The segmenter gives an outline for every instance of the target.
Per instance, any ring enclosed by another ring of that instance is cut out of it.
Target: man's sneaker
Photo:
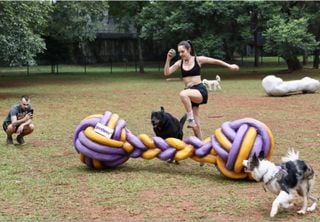
[[[6,144],[9,145],[13,145],[13,140],[11,136],[9,137],[7,137]]]
[[[21,145],[25,144],[25,142],[23,136],[19,135],[18,135],[16,139],[19,144]]]
[[[204,164],[203,162],[200,162],[200,165],[201,167],[205,165]]]
[[[187,127],[188,128],[195,128],[197,125],[194,119],[188,119],[187,122],[188,120]]]

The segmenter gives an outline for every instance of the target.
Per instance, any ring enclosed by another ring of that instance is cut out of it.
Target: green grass
[[[26,138],[27,145],[10,147],[5,146],[5,135],[0,133],[0,157],[0,221],[109,221],[121,221],[125,220],[142,221],[166,220],[201,221],[249,220],[262,221],[270,220],[268,216],[274,196],[263,191],[261,184],[245,181],[234,181],[223,177],[214,166],[207,165],[203,167],[190,159],[182,161],[180,165],[170,165],[157,159],[148,161],[140,159],[131,159],[121,166],[113,170],[95,171],[81,163],[72,143],[73,131],[83,118],[92,114],[101,114],[106,111],[116,112],[127,121],[127,127],[136,135],[143,133],[154,135],[150,123],[150,112],[163,106],[176,117],[183,116],[184,110],[178,99],[178,93],[184,87],[181,81],[166,81],[161,73],[154,71],[143,74],[132,72],[99,73],[91,72],[85,74],[70,67],[70,72],[58,75],[44,74],[39,73],[28,76],[21,74],[11,75],[5,72],[0,79],[0,114],[4,119],[9,107],[17,102],[21,94],[29,94],[35,110],[34,122],[36,129],[34,133]],[[286,67],[263,67],[255,69],[242,67],[240,72],[231,73],[224,69],[213,69],[205,68],[203,77],[213,78],[217,74],[221,75],[223,91],[211,92],[209,96],[209,103],[201,107],[201,117],[204,136],[209,136],[224,122],[249,116],[260,120],[269,126],[275,136],[276,146],[272,159],[277,162],[290,146],[299,149],[302,157],[310,161],[316,172],[320,170],[318,149],[320,141],[318,117],[320,104],[319,93],[276,98],[267,97],[261,87],[261,78],[268,74],[276,74]],[[320,215],[319,210],[314,213],[299,217],[295,214],[295,210],[280,211],[277,221],[316,221]],[[296,79],[306,75],[317,78],[319,74],[318,70],[305,69],[301,72],[280,75],[285,79]],[[315,193],[319,198],[320,188],[316,183]],[[185,129],[185,136],[193,135],[190,130]]]

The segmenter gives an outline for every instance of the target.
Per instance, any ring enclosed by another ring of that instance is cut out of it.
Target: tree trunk
[[[297,57],[292,57],[288,58],[285,58],[286,63],[287,63],[289,73],[290,72],[291,72],[302,69],[302,65]]]
[[[251,14],[251,30],[253,34],[253,38],[254,42],[253,41],[254,51],[254,67],[258,67],[259,65],[259,53],[258,38],[258,13],[254,11],[249,13]]]
[[[139,69],[140,73],[144,73],[144,61],[143,57],[142,42],[140,36],[141,28],[140,26],[136,26],[137,32],[137,43],[138,57]]]
[[[308,59],[308,54],[307,50],[304,50],[303,57],[303,62],[302,63],[304,66],[307,65]]]
[[[52,60],[51,63],[51,74],[55,74],[55,64]]]
[[[320,50],[318,49],[314,50],[313,68],[315,69],[319,69],[319,58]]]
[[[314,51],[313,66],[314,69],[319,69],[320,58],[319,57],[320,51],[319,46],[320,48],[320,44],[318,44],[318,45]],[[319,42],[320,40],[320,30],[319,28],[316,36],[316,41]]]
[[[259,54],[258,39],[258,33],[256,32],[254,32],[254,67],[258,67],[259,65]]]
[[[229,47],[228,46],[227,42],[224,38],[223,42],[224,44],[223,43],[225,54],[225,58],[228,62],[229,61],[232,59],[232,53]]]
[[[141,39],[138,35],[137,40],[138,53],[139,65],[139,69],[140,73],[144,73],[144,64],[143,57],[142,46]]]

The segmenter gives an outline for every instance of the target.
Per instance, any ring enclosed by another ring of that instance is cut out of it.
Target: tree
[[[236,15],[237,20],[242,27],[241,34],[244,39],[244,45],[252,44],[254,49],[254,65],[255,67],[259,66],[259,55],[260,57],[263,44],[262,33],[266,28],[267,24],[267,21],[271,19],[274,14],[280,11],[280,5],[276,2],[253,2],[238,2],[239,6],[236,8],[238,9]]]
[[[43,52],[45,49],[45,43],[42,36],[45,32],[45,29],[47,25],[48,15],[51,10],[51,5],[47,2],[7,2],[1,1],[0,4],[0,62],[6,65],[14,66],[15,65],[31,65],[36,63],[34,58],[39,53]]]
[[[309,1],[311,2],[303,2],[306,3],[306,8],[305,12],[307,13],[309,20],[309,25],[308,29],[310,33],[312,33],[315,37],[315,38],[318,43],[314,50],[313,51],[314,56],[313,63],[313,68],[318,69],[319,69],[320,57],[319,59],[320,53],[320,25],[319,27],[320,21],[320,12],[319,14],[320,8],[320,2],[315,2]]]
[[[110,8],[109,13],[112,17],[116,18],[122,25],[128,25],[133,24],[137,32],[137,47],[138,53],[139,69],[140,73],[144,73],[144,68],[143,49],[141,37],[142,29],[142,25],[138,22],[139,18],[139,16],[144,7],[150,3],[146,1],[112,1],[108,4],[110,4]]]
[[[240,36],[238,31],[239,27],[236,20],[231,16],[233,8],[232,3],[226,2],[199,1],[195,2],[186,1],[166,2],[156,1],[143,8],[142,12],[140,15],[140,24],[143,25],[143,30],[142,37],[146,39],[160,40],[164,41],[172,47],[178,43],[179,41],[188,39],[193,40],[196,50],[209,56],[223,56],[230,60],[234,51],[237,47],[239,42]]]
[[[53,6],[53,10],[50,16],[48,32],[47,35],[48,42],[54,44],[51,48],[64,46],[69,47],[68,57],[74,59],[74,52],[77,47],[81,49],[80,52],[86,57],[89,52],[85,51],[90,47],[86,47],[87,43],[95,40],[97,32],[105,26],[104,19],[106,18],[108,9],[108,2],[106,1],[83,2],[65,1],[57,1]],[[61,55],[54,54],[62,50],[54,50],[49,56],[49,58],[53,64],[59,62],[58,60]]]
[[[93,41],[96,37],[96,32],[103,27],[105,18],[108,10],[108,1],[82,2],[77,2],[57,1],[54,5],[50,20],[50,27],[49,32],[50,36],[63,40],[74,42]]]
[[[265,31],[264,35],[266,39],[266,50],[275,52],[285,60],[287,64],[289,71],[294,71],[303,68],[298,58],[299,55],[303,55],[304,50],[310,50],[316,47],[317,43],[313,35],[307,32],[308,23],[307,19],[303,18],[297,19],[285,19],[278,16],[274,16],[268,23],[268,29]]]
[[[305,18],[308,22],[308,27],[307,31],[315,36],[315,38],[318,43],[313,49],[305,49],[304,51],[303,60],[303,64],[305,65],[309,53],[313,50],[314,58],[313,63],[313,67],[315,68],[319,68],[319,56],[320,50],[319,52],[320,42],[320,25],[319,27],[320,20],[320,16],[319,12],[320,8],[320,2],[310,1],[285,1],[287,2],[282,2],[282,10],[281,10],[284,17],[290,19],[294,19]]]

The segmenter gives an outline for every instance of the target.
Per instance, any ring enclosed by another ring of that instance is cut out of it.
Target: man
[[[32,133],[34,129],[34,125],[32,124],[33,112],[32,106],[31,106],[29,97],[25,95],[21,97],[20,104],[19,104],[12,106],[6,118],[3,123],[3,128],[7,135],[7,142],[6,140],[7,145],[13,144],[13,141],[12,136],[15,132],[17,135],[17,139],[16,137],[17,142],[21,145],[25,143],[24,139],[24,135],[25,136]]]

